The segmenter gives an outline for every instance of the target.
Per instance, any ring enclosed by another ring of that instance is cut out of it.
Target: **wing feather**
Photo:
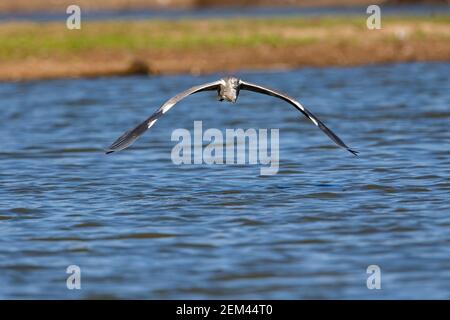
[[[217,90],[222,82],[218,81],[208,83],[196,86],[188,89],[178,94],[167,101],[156,111],[152,115],[146,119],[141,123],[134,128],[126,132],[122,135],[106,149],[106,154],[119,151],[124,149],[130,146],[135,141],[148,129],[153,126],[158,119],[164,114],[168,111],[177,103],[188,96],[195,93],[204,91]]]
[[[321,121],[314,115],[297,101],[291,97],[285,94],[275,90],[244,81],[240,81],[240,89],[245,90],[251,91],[268,95],[279,98],[289,103],[301,112],[311,121],[318,127],[334,142],[341,147],[347,150],[356,156],[358,152],[350,148],[332,131]]]

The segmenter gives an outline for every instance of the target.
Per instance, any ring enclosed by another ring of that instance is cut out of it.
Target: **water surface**
[[[299,99],[333,129],[347,143],[361,152],[358,158],[337,147],[292,107],[276,99],[243,91],[237,104],[219,103],[213,93],[197,94],[177,105],[134,145],[123,152],[107,156],[101,151],[122,133],[151,113],[166,99],[192,85],[216,79],[221,75],[134,77],[0,83],[1,108],[0,127],[0,298],[7,298],[246,298],[277,299],[320,298],[450,298],[450,206],[448,198],[450,190],[450,90],[450,65],[446,63],[413,63],[405,64],[348,68],[307,69],[285,72],[243,72],[242,78],[280,89]],[[212,165],[176,166],[170,160],[172,130],[179,128],[192,129],[194,120],[202,120],[204,128],[280,128],[280,170],[276,176],[260,176],[260,166]],[[74,263],[82,269],[82,290],[66,289],[66,268]],[[374,263],[382,269],[382,290],[368,290],[366,268]]]
[[[284,17],[295,16],[314,17],[331,15],[332,16],[341,16],[366,15],[367,6],[351,6],[349,7],[312,7],[308,8],[296,7],[241,7],[219,8],[182,9],[160,10],[141,9],[123,10],[84,11],[82,7],[82,20],[123,20],[162,19],[188,19],[221,18],[244,17],[262,17],[273,16]],[[381,5],[382,15],[399,15],[428,16],[450,14],[450,6],[446,5],[417,5],[385,6]],[[68,16],[64,7],[61,11],[49,12],[17,13],[0,13],[0,22],[25,21],[45,22],[52,21],[65,21]]]

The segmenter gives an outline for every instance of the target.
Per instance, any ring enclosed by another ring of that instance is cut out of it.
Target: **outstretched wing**
[[[276,97],[281,99],[289,103],[301,112],[327,135],[338,145],[344,148],[356,156],[358,152],[350,148],[320,120],[304,107],[297,101],[287,95],[274,90],[263,87],[258,85],[243,81],[240,81],[240,89],[252,91]]]
[[[198,92],[216,90],[218,89],[221,83],[219,79],[219,81],[217,81],[200,85],[190,88],[180,93],[173,97],[163,104],[160,108],[144,121],[133,129],[126,132],[121,136],[106,150],[106,154],[122,150],[126,148],[132,144],[141,135],[148,129],[164,114],[169,110],[177,103],[184,98],[190,95]]]

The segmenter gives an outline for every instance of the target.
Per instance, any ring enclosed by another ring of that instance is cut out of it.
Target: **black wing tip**
[[[110,154],[114,152],[115,152],[115,150],[107,149],[109,150],[105,150],[105,154]]]
[[[349,148],[346,149],[355,156],[358,156],[359,153],[360,152]]]

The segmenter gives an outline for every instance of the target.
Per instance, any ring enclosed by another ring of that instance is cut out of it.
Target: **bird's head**
[[[233,76],[229,76],[231,77],[227,77],[223,79],[229,84],[230,88],[231,87],[235,89],[237,89],[239,86],[239,79]]]

